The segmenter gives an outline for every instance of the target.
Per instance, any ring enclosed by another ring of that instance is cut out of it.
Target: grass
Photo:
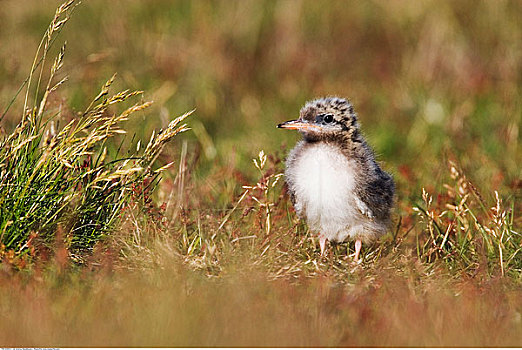
[[[75,6],[74,1],[68,1],[58,8],[43,38],[36,55],[27,81],[23,115],[16,129],[0,143],[1,182],[0,187],[0,208],[1,256],[11,263],[24,267],[27,255],[36,255],[40,245],[53,244],[62,227],[67,227],[65,237],[60,237],[73,254],[88,250],[105,234],[112,229],[132,191],[136,192],[136,186],[147,182],[149,186],[153,185],[160,172],[166,167],[154,171],[151,166],[166,142],[180,132],[185,131],[185,126],[177,126],[187,115],[177,118],[164,130],[153,136],[141,154],[129,152],[123,157],[116,155],[113,160],[107,156],[106,140],[125,132],[120,126],[130,115],[148,107],[151,102],[138,102],[118,114],[108,110],[142,93],[125,90],[110,96],[109,89],[115,77],[106,82],[99,93],[83,112],[65,117],[58,111],[47,111],[48,97],[66,81],[67,77],[54,81],[56,75],[62,67],[65,53],[65,44],[61,49],[50,69],[49,78],[42,96],[38,99],[40,84],[47,54],[56,35],[70,18],[70,12]],[[26,108],[37,66],[41,67],[37,78],[34,108]],[[63,127],[56,129],[54,123],[68,118]],[[143,193],[147,190],[143,188],[138,192]]]
[[[268,281],[263,274],[250,268],[222,278],[209,280],[187,269],[176,271],[169,269],[157,271],[151,275],[106,274],[98,272],[82,276],[68,275],[68,279],[34,281],[27,285],[17,277],[8,279],[8,285],[2,282],[2,306],[5,316],[1,333],[4,344],[55,346],[246,346],[254,344],[260,346],[376,346],[384,344],[391,346],[513,346],[520,344],[520,289],[509,289],[502,281],[493,280],[481,285],[471,282],[450,283],[439,276],[423,276],[421,281],[412,280],[383,265],[380,271],[374,270],[371,277],[360,271],[355,275],[360,279],[357,284],[340,284],[326,276],[289,283],[283,280]]]
[[[2,51],[1,67],[2,135],[0,151],[1,303],[0,340],[10,346],[520,346],[522,250],[520,204],[520,49],[520,5],[515,2],[360,3],[270,2],[212,3],[131,1],[125,6],[93,0],[76,7],[72,1],[60,6],[40,45],[35,40],[44,30],[55,2],[35,2],[25,7],[8,0],[0,13]],[[385,169],[393,173],[398,189],[393,228],[379,243],[363,247],[363,264],[352,263],[353,243],[329,245],[327,257],[320,257],[317,240],[297,218],[283,186],[284,157],[298,136],[276,130],[275,125],[294,116],[304,101],[328,93],[352,98],[369,142],[374,146]],[[192,130],[178,136],[184,116],[170,120],[172,115],[197,108],[187,121]],[[13,100],[28,71],[27,97]],[[26,47],[40,47],[35,58],[27,56]],[[122,92],[110,95],[113,86]]]

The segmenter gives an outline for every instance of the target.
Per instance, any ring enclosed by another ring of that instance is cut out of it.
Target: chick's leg
[[[359,257],[360,252],[362,245],[362,241],[360,240],[356,240],[355,245],[355,255],[354,259],[357,263],[359,259]]]

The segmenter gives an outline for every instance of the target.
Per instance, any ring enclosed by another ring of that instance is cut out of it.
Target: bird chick
[[[334,97],[326,97],[307,102],[302,108],[298,119],[279,124],[278,128],[293,129],[301,132],[303,139],[290,152],[286,161],[285,178],[292,201],[298,215],[305,219],[311,231],[319,235],[321,255],[324,254],[326,241],[341,242],[348,239],[355,240],[355,261],[358,261],[362,242],[367,243],[386,233],[390,222],[390,212],[393,206],[394,182],[391,176],[380,168],[371,149],[360,132],[357,116],[351,103],[345,99]]]

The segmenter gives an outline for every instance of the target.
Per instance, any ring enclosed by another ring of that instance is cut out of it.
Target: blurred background
[[[153,129],[165,127],[170,119],[194,108],[197,112],[187,120],[192,129],[172,142],[161,162],[178,161],[182,142],[186,143],[192,186],[210,194],[206,199],[194,199],[194,204],[210,203],[226,205],[241,189],[237,185],[255,178],[255,168],[248,163],[261,151],[281,157],[300,137],[295,133],[276,129],[276,124],[294,117],[306,101],[323,95],[335,95],[351,99],[359,115],[363,130],[385,168],[394,174],[399,188],[399,200],[412,201],[419,196],[421,188],[439,189],[448,173],[446,163],[448,159],[456,159],[475,183],[491,196],[498,189],[505,198],[519,192],[521,152],[519,139],[522,110],[522,1],[297,1],[201,1],[87,0],[80,5],[58,39],[54,52],[67,40],[64,72],[70,76],[69,82],[54,94],[51,103],[78,112],[85,108],[104,82],[117,71],[116,88],[144,90],[144,99],[155,100],[154,106],[128,122],[129,133],[147,140]],[[3,111],[29,72],[39,41],[60,1],[2,0],[0,9],[0,106]],[[24,98],[18,98],[1,125],[8,132],[20,118]]]

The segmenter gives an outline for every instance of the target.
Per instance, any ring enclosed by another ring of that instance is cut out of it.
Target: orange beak
[[[307,130],[314,129],[318,130],[322,128],[318,125],[317,125],[299,120],[292,120],[280,124],[276,127],[281,128],[287,129],[302,130]]]

